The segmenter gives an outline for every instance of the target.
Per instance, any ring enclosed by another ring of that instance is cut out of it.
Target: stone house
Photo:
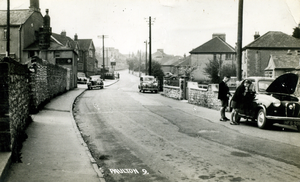
[[[37,40],[37,35],[40,29],[43,25],[43,17],[40,11],[39,4],[39,0],[31,0],[29,9],[10,10],[10,38],[9,36],[10,44],[10,57],[23,64],[27,61],[24,58],[24,54],[23,49],[27,47]],[[6,55],[7,29],[7,10],[0,10],[0,56],[3,57]]]
[[[78,44],[71,39],[71,38],[66,36],[66,32],[64,31],[60,34],[49,32],[46,27],[50,27],[51,31],[50,23],[50,19],[47,26],[47,22],[44,18],[44,23],[43,28],[40,28],[39,32],[39,36],[36,41],[27,47],[23,49],[25,63],[30,65],[34,61],[34,57],[37,56],[51,64],[55,65],[59,65],[67,69],[69,73],[68,76],[68,81],[67,90],[72,89],[77,87],[77,72],[78,50]],[[48,31],[49,36],[49,40],[45,39],[43,35],[47,34]],[[43,44],[48,45],[43,47]]]
[[[189,52],[191,55],[191,66],[195,66],[198,68],[197,69],[193,71],[193,76],[195,80],[200,81],[209,81],[209,79],[208,75],[206,75],[204,70],[207,64],[212,60],[217,60],[221,63],[222,67],[224,65],[231,64],[231,65],[235,64],[236,60],[236,53],[235,49],[226,42],[226,35],[224,34],[212,34],[212,39],[203,44]]]
[[[288,51],[292,52],[300,50],[300,40],[284,33],[277,31],[270,31],[260,37],[258,33],[254,35],[255,40],[243,48],[242,61],[242,77],[257,76],[265,76],[265,70],[268,66],[271,58],[275,63],[278,63],[276,59],[280,59],[280,61],[284,61],[282,56],[278,57],[278,55],[285,55]],[[275,55],[271,57],[270,55]],[[267,68],[270,69],[271,67]]]
[[[97,61],[95,52],[96,50],[92,39],[78,39],[78,35],[76,33],[74,37],[74,43],[75,41],[78,45],[78,57],[79,55],[78,64],[78,72],[84,72],[86,75],[87,76],[95,75],[97,71],[98,65],[98,61]]]

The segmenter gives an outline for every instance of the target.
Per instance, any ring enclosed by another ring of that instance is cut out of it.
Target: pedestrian
[[[236,90],[232,98],[232,105],[231,105],[233,109],[232,114],[234,119],[229,123],[232,125],[238,125],[240,121],[240,117],[237,114],[243,110],[249,110],[245,107],[250,106],[250,105],[254,97],[253,96],[253,91],[250,90],[250,86],[252,83],[251,81],[246,79],[247,80],[244,80]]]
[[[223,80],[219,83],[219,87],[218,98],[221,102],[221,106],[220,111],[221,117],[220,121],[228,121],[230,120],[226,117],[225,113],[226,109],[228,106],[228,102],[229,98],[231,95],[229,91],[229,88],[226,83],[230,80],[230,76],[224,76]]]

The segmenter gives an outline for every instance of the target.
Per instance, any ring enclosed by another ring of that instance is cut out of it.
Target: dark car
[[[298,81],[298,76],[292,73],[288,73],[278,77],[278,78],[274,80],[266,78],[258,77],[252,77],[246,78],[252,81],[252,90],[254,91],[253,100],[248,103],[237,112],[232,112],[232,121],[237,122],[242,118],[249,119],[253,122],[256,122],[259,128],[263,129],[267,128],[275,123],[296,126],[300,132],[300,103],[298,97],[293,95],[296,89]]]
[[[102,80],[100,75],[93,75],[95,76],[90,76],[88,80],[87,81],[87,86],[89,90],[94,88],[98,88],[103,89],[104,87],[104,85],[103,80]]]
[[[85,74],[85,73],[82,72],[78,72],[77,75],[77,83],[81,83],[86,84],[86,83],[88,79]]]
[[[159,85],[158,82],[154,76],[144,75],[146,76],[141,76],[140,78],[140,82],[138,86],[139,92],[142,92],[149,91],[157,93],[159,89]]]
[[[178,76],[173,74],[170,72],[165,72],[164,74],[164,78],[168,80],[177,80],[178,78]]]

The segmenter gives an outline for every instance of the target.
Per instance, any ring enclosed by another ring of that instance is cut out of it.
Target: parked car
[[[86,83],[88,79],[85,74],[85,73],[82,72],[78,72],[77,75],[77,83],[81,83],[86,84]]]
[[[169,72],[165,72],[164,74],[164,78],[167,79],[175,80],[178,79],[178,76],[173,74],[174,73]]]
[[[246,78],[252,81],[252,85],[251,89],[256,92],[255,93],[253,101],[246,107],[241,109],[238,113],[236,112],[232,112],[231,120],[237,122],[242,118],[250,119],[251,122],[256,122],[258,127],[262,129],[267,128],[275,123],[290,125],[295,126],[300,132],[300,103],[298,98],[294,95],[293,95],[297,87],[298,80],[298,76],[292,73],[288,73],[280,76],[276,79],[260,77],[252,77]]]
[[[157,93],[159,89],[159,85],[158,82],[154,76],[149,76],[150,75],[146,76],[141,76],[140,78],[140,82],[138,86],[139,92],[142,92],[149,91]]]
[[[104,84],[102,78],[101,80],[101,75],[93,75],[95,76],[90,76],[87,82],[88,91],[89,90],[94,88],[98,88],[102,89],[104,88]]]

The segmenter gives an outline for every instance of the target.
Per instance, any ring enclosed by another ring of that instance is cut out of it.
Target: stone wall
[[[8,151],[12,150],[12,161],[19,161],[19,152],[22,146],[22,142],[26,139],[25,129],[31,120],[29,114],[30,96],[29,73],[27,67],[18,63],[11,59],[6,58],[0,63],[1,71],[1,103],[1,113],[0,118],[1,126],[0,130],[1,136],[0,135],[1,140],[0,147],[1,151]]]
[[[39,59],[35,60],[28,70],[28,65],[23,65],[10,58],[5,58],[0,61],[0,140],[0,151],[12,151],[12,161],[16,162],[20,161],[20,152],[23,142],[27,137],[25,130],[31,121],[30,113],[36,112],[42,106],[54,97],[66,91],[67,83],[67,70],[60,66],[50,64],[43,60]]]
[[[216,98],[218,98],[218,92],[210,91],[205,91],[200,89],[194,88],[190,88],[189,91],[189,98],[188,102],[192,104],[199,105],[205,107],[211,108],[217,110],[219,110],[220,109],[221,105],[220,101]]]
[[[199,105],[205,107],[211,108],[217,110],[219,110],[221,106],[221,104],[219,100],[217,99],[218,95],[218,92],[210,91],[204,91],[203,89],[195,88],[189,88],[187,89],[188,99],[189,97],[188,102],[192,104]],[[168,86],[164,85],[163,88],[163,95],[167,97],[176,99],[180,100],[183,98],[182,93],[182,89],[181,91],[180,87]]]
[[[45,61],[40,59],[36,59],[30,70],[31,70],[30,76],[31,96],[32,101],[31,104],[31,112],[35,112],[52,98],[66,91],[67,87],[67,69],[57,65],[52,65]]]
[[[163,95],[167,97],[176,99],[181,100],[182,98],[182,92],[180,88],[181,87],[169,86],[164,85],[163,88]]]

